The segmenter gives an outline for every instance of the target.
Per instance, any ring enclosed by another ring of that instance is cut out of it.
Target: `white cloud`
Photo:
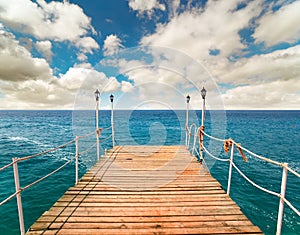
[[[90,32],[95,33],[95,31],[91,25],[91,19],[85,15],[82,9],[77,5],[66,2],[62,2],[52,1],[48,3],[43,0],[38,0],[35,2],[28,0],[12,0],[8,1],[4,0],[0,0],[0,20],[5,24],[11,28],[22,33],[30,34],[38,39],[43,40],[65,41],[69,41],[80,46],[87,46],[87,51],[93,48],[97,48],[96,46],[91,44],[91,40],[87,39],[90,41],[87,45],[82,43],[83,38]],[[94,40],[93,44],[95,44]]]
[[[231,83],[236,85],[240,84],[244,84],[248,85],[253,84],[259,84],[261,83],[282,80],[286,81],[295,79],[296,78],[300,78],[300,45],[283,50],[279,50],[268,54],[257,55],[247,59],[239,59],[236,63],[232,64],[224,69],[218,70],[218,75],[221,82]]]
[[[300,79],[300,45],[283,50],[279,50],[268,54],[256,55],[249,58],[242,58],[243,54],[242,50],[246,48],[241,39],[239,34],[240,30],[250,26],[250,21],[260,15],[263,6],[261,1],[250,1],[246,6],[241,9],[237,10],[237,5],[243,1],[229,0],[231,1],[208,1],[204,9],[192,9],[176,15],[167,24],[158,24],[155,34],[148,35],[141,39],[141,45],[160,46],[180,50],[198,61],[206,67],[213,75],[213,77],[206,77],[212,81],[215,80],[222,85],[221,89],[223,93],[223,98],[227,109],[253,109],[257,108],[276,109],[294,109],[298,108]],[[276,40],[291,42],[294,38],[299,38],[298,32],[295,28],[294,19],[299,19],[292,12],[300,7],[292,9],[288,6],[284,6],[281,11],[287,12],[287,8],[290,14],[286,22],[283,22],[284,27],[279,26],[278,31],[274,26],[270,28],[270,35],[274,31],[274,36],[266,37],[266,41],[273,44],[277,43]],[[166,56],[166,60],[162,62],[167,68],[172,68],[172,62],[182,68],[186,67],[186,73],[193,81],[193,85],[198,85],[206,78],[201,79],[202,75],[198,73],[196,67],[189,66],[182,57],[170,56]],[[208,89],[208,94],[218,94],[217,90],[212,85],[204,84]],[[283,36],[277,37],[276,34],[283,28],[291,31]],[[208,52],[212,49],[218,49],[220,53],[214,56]],[[236,58],[236,63],[227,59],[234,55],[241,56]],[[215,104],[214,97],[209,97],[212,108]],[[138,84],[137,79],[131,76],[135,83]],[[278,12],[277,17],[285,15]],[[176,82],[174,78],[174,83],[180,84],[180,79]],[[262,18],[260,28],[264,24]],[[159,54],[155,55],[158,58],[162,57]],[[261,35],[261,41],[265,37]],[[141,77],[141,73],[135,77]],[[145,77],[150,77],[146,73]]]
[[[43,79],[41,80],[47,79],[51,77],[52,71],[49,66],[45,59],[33,58],[31,54],[25,47],[21,46],[12,34],[1,29],[0,30],[0,43],[1,47],[0,54],[0,80],[18,82],[16,81],[34,80]]]
[[[155,9],[162,10],[163,12],[166,8],[165,5],[159,2],[159,0],[146,0],[148,1],[142,0],[129,0],[129,6],[132,10],[137,11],[138,15],[140,15],[147,14],[150,18],[153,13]]]
[[[89,63],[79,63],[81,64],[76,64],[72,67],[77,68],[81,68],[92,69],[92,65]]]
[[[225,84],[233,84],[235,87],[226,91],[223,96],[227,109],[254,109],[258,108],[273,109],[299,109],[300,89],[300,45],[283,50],[279,50],[268,54],[254,56],[248,59],[241,59],[232,65],[218,71],[219,75],[219,81]]]
[[[133,91],[134,90],[134,86],[130,83],[126,81],[122,81],[121,84],[121,91],[127,93],[129,93]]]
[[[295,109],[299,110],[300,98],[300,93],[299,95],[300,86],[299,77],[289,81],[281,80],[276,81],[272,82],[248,86],[240,86],[229,90],[223,95],[223,99],[225,103],[226,109]]]
[[[0,43],[1,47],[0,54],[0,91],[1,95],[0,100],[0,109],[43,109],[72,108],[77,92],[86,91],[91,95],[96,88],[100,88],[104,92],[116,91],[120,87],[120,83],[113,77],[108,78],[105,74],[91,69],[91,65],[87,63],[81,64],[69,69],[66,74],[63,74],[58,78],[54,76],[52,71],[45,59],[35,58],[32,55],[25,47],[21,46],[12,33],[6,32],[0,24]],[[45,51],[51,47],[51,43],[43,42],[39,42],[36,46]]]
[[[180,0],[168,0],[169,16],[170,19],[174,17],[176,14],[177,16],[177,11],[180,5]]]
[[[274,12],[270,11],[267,13],[258,21],[259,25],[255,30],[253,36],[256,40],[256,42],[264,42],[268,46],[272,46],[284,42],[293,43],[299,40],[300,36],[300,29],[299,25],[300,19],[300,11],[299,13],[300,5],[300,1],[295,1],[287,5],[281,7],[278,11]]]
[[[76,108],[80,105],[84,108],[93,108],[94,103],[92,99],[94,91],[98,88],[102,93],[111,92],[115,92],[119,89],[120,84],[115,77],[107,77],[104,73],[96,71],[92,69],[82,68],[78,68],[72,67],[65,74],[61,74],[59,78],[52,76],[47,79],[28,80],[16,82],[5,81],[1,81],[1,93],[4,94],[0,99],[0,108],[5,109],[69,109]]]
[[[60,76],[59,83],[61,86],[73,91],[81,90],[89,90],[93,91],[97,89],[98,89],[103,92],[105,92],[116,91],[120,85],[114,77],[112,77],[108,78],[103,72],[99,72],[93,69],[82,68],[78,67],[72,67],[74,68],[69,68],[69,69],[66,74],[63,74]]]
[[[77,59],[80,61],[86,61],[88,59],[87,55],[81,52],[77,54]]]
[[[106,56],[112,55],[118,52],[120,48],[123,48],[122,41],[115,35],[108,35],[104,41],[103,52],[103,54]]]
[[[249,25],[250,20],[254,17],[259,15],[261,11],[261,1],[255,1],[249,2],[247,6],[239,10],[235,10],[237,6],[241,1],[235,0],[208,1],[206,5],[205,9],[194,9],[186,11],[174,17],[166,24],[158,24],[154,34],[143,37],[141,40],[141,45],[150,45],[168,47],[183,51],[195,59],[208,60],[223,58],[225,58],[233,54],[239,53],[246,46],[241,43],[241,39],[238,32]],[[219,56],[210,56],[209,53],[210,49],[219,49],[220,53]]]
[[[95,40],[93,38],[89,37],[82,37],[84,38],[79,38],[75,43],[75,44],[82,52],[87,53],[91,53],[92,55],[93,51],[91,50],[95,49],[98,49],[99,47],[99,46]]]
[[[40,41],[36,42],[35,46],[38,51],[47,59],[47,61],[51,62],[53,54],[52,51],[52,43],[48,40],[44,41]]]

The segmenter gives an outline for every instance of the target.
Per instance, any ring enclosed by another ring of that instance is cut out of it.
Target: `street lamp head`
[[[190,101],[190,96],[188,94],[186,98],[187,103],[191,102]]]
[[[111,93],[110,98],[111,103],[113,103],[114,97]]]
[[[95,94],[95,97],[96,101],[99,101],[100,93],[98,89],[97,89],[94,94]]]
[[[201,95],[203,99],[205,99],[206,93],[206,89],[203,87],[201,91]]]

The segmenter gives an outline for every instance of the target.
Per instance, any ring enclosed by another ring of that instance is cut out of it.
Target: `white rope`
[[[262,160],[273,164],[278,166],[282,166],[282,163],[278,162],[262,156],[256,154],[249,150],[237,143],[233,140],[232,139],[233,143],[234,143],[240,147],[242,149],[253,156]]]
[[[0,167],[0,171],[2,171],[11,166],[15,163],[13,162],[10,163],[6,165],[1,168]]]
[[[91,132],[85,135],[81,136],[77,136],[78,139],[85,138],[91,136],[95,134],[95,132],[97,133],[97,131],[94,131],[92,132]],[[102,131],[100,127],[99,129],[100,133]]]
[[[225,140],[226,139],[222,139],[214,137],[201,130],[200,130],[203,134],[211,139],[221,142],[224,142]]]
[[[112,133],[111,135],[104,139],[100,139],[100,142],[104,142],[112,137]]]
[[[300,174],[289,167],[286,167],[288,171],[295,175],[296,176],[300,178]]]
[[[283,198],[284,202],[299,216],[300,216],[300,211],[293,206],[286,198]]]
[[[236,141],[232,140],[234,144],[238,146],[243,150],[255,157],[267,162],[271,163],[275,165],[282,166],[282,163],[278,162],[262,156],[256,154],[242,146],[238,143]],[[224,140],[226,139],[222,139],[214,137],[208,134],[201,130],[200,130],[203,134],[211,139],[222,142],[226,141]],[[300,177],[299,174],[298,174],[295,172],[298,177]]]
[[[251,184],[255,187],[265,192],[275,196],[280,197],[280,194],[272,191],[270,190],[268,190],[263,187],[258,185],[251,180],[236,166],[234,162],[232,162],[233,167],[237,170],[239,174]]]
[[[199,157],[200,155],[199,151],[195,148],[194,150]]]
[[[283,199],[286,204],[299,216],[300,216],[300,214],[299,210],[294,207],[286,198],[282,198],[280,194],[273,191],[267,189],[257,184],[250,179],[236,166],[234,162],[231,162],[233,167],[234,167],[241,176],[248,182],[255,187],[265,192]],[[251,155],[266,162],[271,163],[278,166],[283,166],[283,163],[278,162],[262,156],[256,154],[237,143],[233,140],[232,139],[233,145],[237,146]],[[206,133],[202,130],[199,128],[201,128],[200,126],[197,130],[197,134],[199,131],[201,132],[206,136],[211,139],[221,142],[225,142],[225,139],[222,139],[214,137]],[[212,154],[206,149],[204,145],[203,146],[203,150],[211,157],[217,160],[225,162],[231,160],[229,159],[224,159],[217,157]],[[294,170],[287,166],[287,170],[296,176],[300,178],[300,174]],[[190,128],[189,131],[189,137],[190,139],[192,127],[195,127],[194,123]],[[192,149],[199,155],[199,153],[196,148]],[[198,136],[196,133],[194,136],[194,141]],[[189,150],[189,145],[188,148]]]
[[[219,158],[210,153],[204,146],[203,144],[203,148],[206,153],[213,158],[217,160],[225,162],[230,161],[230,159],[225,159]]]
[[[21,192],[20,190],[11,195],[0,203],[0,207],[1,206],[12,199],[14,197]]]
[[[192,130],[193,126],[194,127],[195,131],[197,126],[195,125],[197,124],[192,124],[191,124],[189,129],[188,127],[188,133],[190,134]]]
[[[75,138],[74,140],[70,141],[59,146],[55,148],[54,148],[41,152],[40,153],[29,156],[23,157],[24,158],[19,158],[15,161],[18,162],[19,162],[31,159],[32,158],[36,157],[52,152],[71,144],[75,142]]]
[[[94,144],[84,150],[78,154],[78,156],[82,155],[88,152],[93,148],[95,147],[97,143]]]
[[[112,126],[104,128],[102,128],[102,131],[108,130],[112,128]]]
[[[188,139],[187,143],[188,147],[190,146],[190,142],[192,133],[192,129],[194,126],[194,134],[195,132],[194,137],[195,139],[196,132],[195,134],[196,130],[196,124],[192,124],[189,129],[187,126],[186,129],[188,133]]]
[[[63,168],[67,165],[71,163],[75,158],[74,156],[73,158],[68,161],[61,166],[55,170],[51,172],[43,177],[37,180],[26,186],[21,189],[21,191],[23,191],[40,182],[49,177]]]

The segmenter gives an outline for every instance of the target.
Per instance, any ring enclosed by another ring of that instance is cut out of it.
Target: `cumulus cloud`
[[[87,53],[91,53],[91,54],[93,53],[93,49],[98,49],[99,47],[99,46],[95,40],[93,38],[89,37],[82,37],[84,38],[79,38],[75,43],[75,44],[82,52]]]
[[[245,46],[241,41],[239,31],[245,27],[249,26],[250,20],[259,15],[261,11],[261,1],[254,1],[250,2],[242,9],[236,10],[238,5],[242,1],[234,0],[221,1],[208,1],[206,5],[205,9],[194,9],[186,11],[174,17],[166,24],[158,24],[154,34],[145,36],[141,40],[141,45],[154,45],[174,48],[182,51],[194,58],[203,60],[212,59],[216,59],[210,55],[210,49],[219,49],[219,54],[217,58],[225,58],[230,56],[230,55],[239,53]]]
[[[47,59],[47,61],[51,62],[53,54],[52,51],[52,43],[48,40],[44,41],[40,41],[36,42],[35,46],[38,51]]]
[[[103,53],[105,56],[109,56],[114,54],[118,52],[120,48],[123,48],[122,41],[115,35],[109,35],[109,37],[108,35],[104,41],[103,52]]]
[[[228,82],[236,85],[241,84],[249,85],[280,80],[286,80],[284,81],[292,80],[296,78],[300,78],[300,45],[281,50],[278,50],[268,54],[256,55],[250,58],[246,59],[239,59],[236,63],[232,64],[224,69],[220,69],[218,74],[221,82]]]
[[[52,75],[52,71],[45,59],[33,58],[31,54],[25,47],[21,46],[15,38],[14,35],[0,28],[0,43],[1,47],[0,54],[0,80],[7,81],[13,81],[13,82],[29,80],[47,79]]]
[[[95,31],[91,25],[91,19],[85,15],[82,9],[77,5],[66,2],[62,2],[52,1],[48,3],[44,0],[38,0],[34,2],[30,0],[9,0],[11,1],[0,0],[0,20],[9,27],[17,31],[31,35],[41,40],[69,41],[78,46],[87,46],[87,51],[93,48],[97,48],[94,41],[87,39],[88,42],[82,43],[83,38],[89,33],[95,33]]]
[[[253,36],[256,40],[257,43],[264,42],[268,46],[272,46],[284,42],[293,43],[299,40],[300,36],[300,26],[299,28],[300,16],[299,12],[300,6],[300,1],[295,1],[283,6],[278,10],[274,12],[271,10],[265,14],[262,18],[260,18],[258,22],[259,26],[255,30]]]
[[[169,16],[170,19],[174,17],[176,14],[177,16],[177,11],[180,5],[180,0],[168,0]]]
[[[68,108],[66,109],[74,108],[74,101],[76,97],[81,96],[82,100],[79,99],[84,108],[93,108],[88,106],[94,104],[91,99],[93,98],[93,93],[96,89],[100,89],[101,93],[111,92],[115,92],[119,89],[120,84],[115,77],[107,77],[104,73],[96,71],[95,70],[81,67],[71,67],[65,74],[61,74],[59,78],[52,76],[47,79],[27,80],[13,83],[9,81],[2,81],[0,91],[5,95],[0,98],[0,108],[6,109],[17,108],[25,109],[37,109]],[[84,102],[88,100],[86,104]]]
[[[229,90],[223,95],[223,99],[225,103],[227,109],[299,109],[300,98],[300,94],[297,92],[300,90],[300,86],[299,77],[289,81],[279,80],[272,82],[254,85],[243,86],[239,86]]]
[[[219,69],[220,81],[224,84],[233,84],[234,88],[227,90],[223,96],[227,108],[232,109],[254,108],[279,109],[299,109],[300,74],[300,45],[286,49],[275,51],[269,54],[257,55],[247,59],[242,59],[220,71]]]
[[[91,90],[93,91],[97,89],[101,90],[103,92],[109,92],[116,91],[119,87],[120,85],[115,77],[107,77],[103,72],[99,72],[93,69],[89,69],[81,67],[73,67],[68,70],[66,74],[61,75],[60,79],[59,80],[59,84],[67,89],[74,91],[83,90]]]
[[[130,83],[126,81],[122,81],[121,84],[121,91],[127,93],[129,93],[133,91],[134,90],[134,86]]]
[[[80,61],[86,61],[88,58],[86,54],[81,52],[77,54],[77,59]]]
[[[97,87],[104,92],[110,92],[115,91],[121,86],[115,77],[108,77],[103,73],[93,70],[90,64],[86,63],[77,65],[58,77],[54,76],[52,70],[45,59],[38,58],[34,58],[30,52],[18,42],[13,34],[5,31],[2,25],[0,25],[0,43],[1,47],[0,54],[0,108],[5,109],[31,109],[72,108],[74,104],[74,100],[78,92],[83,90],[88,92],[88,94],[92,94]],[[35,45],[41,51],[50,55],[51,42],[41,41]]]
[[[166,9],[165,5],[159,2],[159,0],[146,0],[148,1],[140,0],[129,0],[128,5],[129,3],[129,6],[132,10],[137,11],[138,15],[142,16],[140,15],[146,14],[150,17],[156,9],[164,11]]]

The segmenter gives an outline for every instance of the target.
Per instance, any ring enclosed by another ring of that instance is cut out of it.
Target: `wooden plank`
[[[112,150],[84,175],[78,184],[71,188],[47,211],[34,223],[26,234],[143,234],[262,234],[259,228],[253,225],[241,211],[239,207],[228,197],[220,185],[186,150],[184,146],[117,146]]]

